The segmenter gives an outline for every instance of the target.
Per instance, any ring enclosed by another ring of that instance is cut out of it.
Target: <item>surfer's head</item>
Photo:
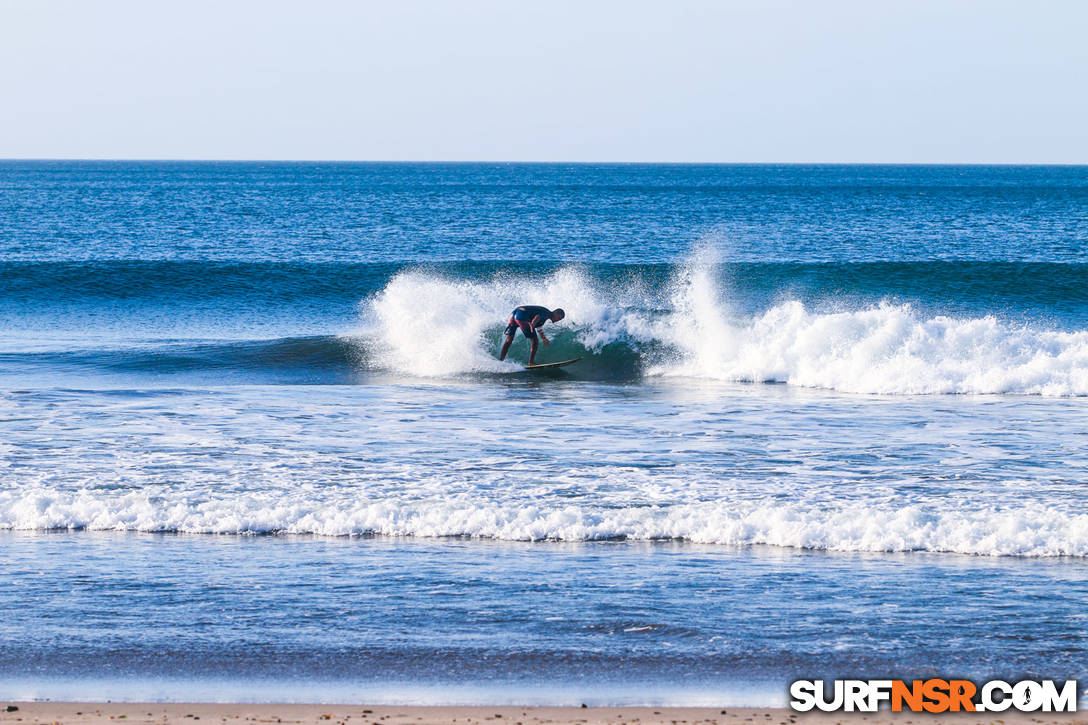
[[[557,322],[565,318],[565,311],[561,308],[557,308],[552,311],[551,321]]]

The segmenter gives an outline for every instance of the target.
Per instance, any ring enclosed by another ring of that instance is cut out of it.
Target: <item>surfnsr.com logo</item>
[[[1075,712],[1077,708],[1077,684],[1075,680],[1065,681],[1060,687],[1054,680],[1007,682],[995,679],[978,686],[967,680],[929,679],[925,680],[834,680],[829,693],[823,680],[797,680],[790,685],[791,706],[795,711],[806,712],[816,709],[822,711],[877,712],[885,702],[894,713],[902,711],[935,713],[954,712],[1001,712],[1011,708],[1023,712]]]

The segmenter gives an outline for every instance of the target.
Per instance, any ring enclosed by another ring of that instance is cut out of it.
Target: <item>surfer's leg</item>
[[[502,346],[499,358],[500,361],[504,360],[510,346],[519,327],[519,325],[512,315],[504,332],[505,336],[505,341]]]
[[[531,341],[531,347],[529,359],[529,365],[535,364],[535,357],[538,347],[538,337],[536,332],[530,323],[526,321],[518,321],[518,324],[524,335],[527,338]]]

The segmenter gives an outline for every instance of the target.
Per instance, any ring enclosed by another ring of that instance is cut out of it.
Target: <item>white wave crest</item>
[[[419,376],[447,376],[472,372],[507,372],[521,370],[520,366],[510,360],[503,362],[497,360],[498,349],[494,338],[488,339],[485,332],[504,326],[513,308],[525,304],[538,304],[552,308],[563,307],[569,316],[576,319],[592,319],[599,315],[604,305],[590,283],[577,271],[566,269],[547,277],[510,279],[497,278],[484,282],[469,282],[416,271],[403,272],[395,276],[379,294],[363,303],[363,326],[360,334],[376,352],[379,367]]]
[[[361,335],[375,352],[379,367],[417,376],[446,376],[475,372],[512,372],[520,369],[516,363],[497,361],[498,333],[513,307],[524,303],[566,308],[567,321],[548,328],[552,336],[564,330],[580,354],[592,355],[614,342],[627,346],[649,376],[679,376],[735,382],[775,382],[854,393],[883,394],[1028,394],[1048,396],[1088,396],[1088,331],[1062,331],[1004,321],[996,317],[924,316],[908,304],[881,304],[867,308],[828,313],[811,311],[798,301],[784,301],[748,319],[732,314],[730,301],[717,276],[717,266],[704,260],[681,267],[665,290],[650,289],[638,280],[608,287],[571,268],[547,276],[494,278],[481,282],[457,280],[419,271],[399,273],[377,296],[363,303],[364,321]],[[516,341],[514,355],[524,359],[523,340]]]
[[[809,313],[800,302],[788,302],[772,308],[748,324],[732,326],[718,322],[720,335],[707,335],[689,328],[707,326],[699,322],[672,327],[673,342],[684,351],[674,363],[654,366],[651,373],[754,382],[776,382],[848,392],[882,394],[988,394],[1013,393],[1052,396],[1088,395],[1088,331],[1064,332],[1007,324],[993,317],[959,319],[943,316],[921,318],[910,305],[884,305],[864,310],[827,314]]]
[[[428,537],[469,537],[519,541],[672,540],[735,546],[760,545],[808,549],[861,552],[927,551],[993,556],[1088,556],[1088,515],[1058,511],[1032,502],[1007,509],[937,510],[920,505],[892,506],[875,503],[853,503],[832,507],[774,502],[708,503],[626,508],[609,508],[554,504],[523,505],[456,497],[449,500],[355,500],[345,495],[318,501],[281,495],[249,495],[198,502],[166,491],[115,493],[87,490],[63,492],[39,488],[18,492],[0,492],[0,529],[19,530],[73,529],[230,534],[259,533],[310,534],[332,536],[373,535]]]

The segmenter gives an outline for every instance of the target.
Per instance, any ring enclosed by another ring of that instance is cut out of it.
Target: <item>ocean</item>
[[[0,698],[458,703],[782,705],[795,678],[1088,678],[1088,167],[84,162],[0,161]],[[519,336],[505,362],[496,359],[507,317],[519,303],[565,308],[538,360],[583,359],[549,375],[524,372],[529,344]]]

